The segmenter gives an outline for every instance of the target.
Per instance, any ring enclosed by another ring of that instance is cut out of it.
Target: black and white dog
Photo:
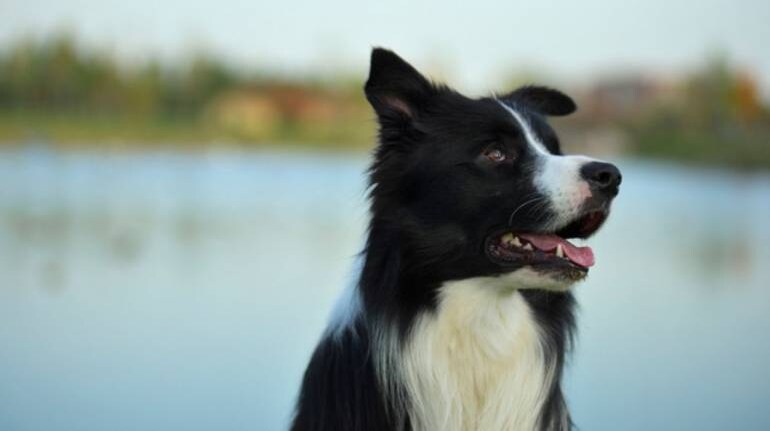
[[[571,114],[577,107],[567,95],[545,87],[527,86],[504,95],[471,99],[443,85],[433,84],[393,52],[374,48],[365,93],[379,120],[379,141],[370,170],[371,217],[360,279],[343,297],[305,373],[292,429],[300,431],[393,430],[449,431],[458,430],[566,430],[572,426],[560,384],[565,355],[569,349],[574,326],[572,284],[584,278],[594,261],[591,249],[570,244],[569,238],[587,238],[603,224],[622,178],[617,167],[585,157],[562,155],[558,139],[545,117]]]

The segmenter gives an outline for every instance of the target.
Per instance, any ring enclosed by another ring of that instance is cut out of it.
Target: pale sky
[[[482,94],[495,88],[507,72],[524,68],[536,74],[542,72],[549,82],[578,82],[620,71],[643,72],[680,72],[698,65],[710,53],[725,52],[732,63],[753,72],[759,78],[766,98],[770,93],[770,0],[659,0],[637,1],[581,0],[567,1],[501,1],[479,0],[455,3],[413,0],[370,2],[356,0],[271,2],[226,0],[212,1],[190,0],[0,0],[0,43],[21,35],[42,35],[61,28],[73,29],[87,44],[115,50],[125,58],[153,55],[168,59],[180,58],[195,48],[207,49],[238,65],[261,65],[286,73],[353,71],[364,75],[371,46],[389,46],[421,69],[447,71],[450,82],[461,89]]]

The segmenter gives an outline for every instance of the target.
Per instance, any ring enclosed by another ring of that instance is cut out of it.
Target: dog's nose
[[[618,187],[622,180],[622,176],[618,168],[613,164],[602,162],[591,162],[584,165],[581,169],[581,175],[590,185],[594,189],[606,192],[614,197],[618,192]]]

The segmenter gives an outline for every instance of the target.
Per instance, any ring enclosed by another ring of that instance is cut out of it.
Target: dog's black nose
[[[609,193],[614,197],[618,192],[618,187],[622,181],[622,176],[618,168],[613,164],[602,162],[590,162],[581,167],[581,175],[590,185],[594,189],[603,191]]]

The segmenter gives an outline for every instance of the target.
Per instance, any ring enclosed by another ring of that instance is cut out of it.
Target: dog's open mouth
[[[502,265],[533,266],[544,266],[556,269],[560,268],[587,272],[589,267],[594,266],[594,257],[592,249],[587,246],[578,246],[571,243],[568,239],[579,238],[586,238],[598,230],[606,219],[607,211],[594,211],[586,214],[555,233],[517,232],[506,230],[489,237],[486,244],[487,253],[492,260]]]

